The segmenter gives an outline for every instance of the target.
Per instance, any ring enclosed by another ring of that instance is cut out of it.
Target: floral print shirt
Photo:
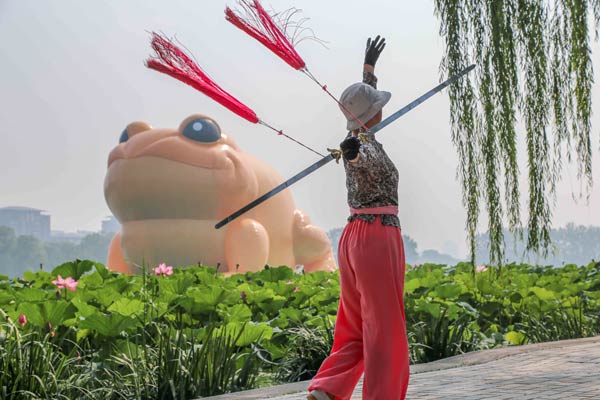
[[[359,161],[352,163],[343,158],[346,174],[347,198],[349,206],[353,208],[368,208],[394,205],[398,207],[398,171],[384,150],[381,143],[377,141],[373,133],[364,133],[364,129],[359,129],[366,137],[359,150]],[[400,227],[398,215],[380,215],[381,224],[386,225]],[[349,222],[357,218],[370,223],[374,222],[378,214],[354,214],[347,218]],[[363,75],[363,82],[377,88],[377,78],[373,73],[365,71]],[[351,136],[350,131],[346,137]]]

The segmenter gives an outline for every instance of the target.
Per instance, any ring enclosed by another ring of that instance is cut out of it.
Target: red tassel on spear
[[[227,21],[228,21],[260,42],[292,67],[297,70],[301,69],[305,67],[305,63],[295,49],[292,43],[292,38],[286,35],[286,26],[280,27],[273,20],[271,16],[267,13],[258,0],[254,0],[252,4],[249,0],[240,0],[239,3],[246,12],[245,18],[237,14],[227,6],[225,12]]]
[[[239,101],[218,85],[186,54],[171,41],[155,32],[152,32],[151,46],[155,50],[157,57],[146,60],[147,67],[166,74],[175,78],[193,87],[211,98],[238,115],[254,124],[260,121],[254,111]]]
[[[146,60],[146,66],[159,72],[166,74],[187,84],[208,96],[233,112],[252,123],[258,123],[293,141],[320,156],[324,155],[290,136],[284,133],[281,129],[277,129],[264,121],[260,120],[254,111],[231,95],[212,80],[184,51],[179,48],[171,41],[155,32],[152,32],[151,46],[156,51],[156,57]]]
[[[303,21],[296,24],[290,23],[290,17],[296,12],[287,13],[287,17],[276,13],[269,15],[262,6],[258,0],[238,0],[239,4],[245,12],[245,17],[239,13],[237,14],[227,6],[225,12],[227,22],[228,21],[260,42],[293,68],[303,73],[318,85],[343,109],[366,130],[368,130],[364,123],[349,110],[328,90],[326,85],[321,84],[313,74],[308,69],[304,61],[296,51],[293,42],[295,38],[287,32],[290,25],[295,25],[296,31],[293,36],[305,29],[299,29]],[[275,18],[279,19],[279,23],[275,22]]]

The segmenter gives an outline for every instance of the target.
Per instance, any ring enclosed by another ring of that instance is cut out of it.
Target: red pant
[[[384,226],[378,218],[371,224],[357,218],[347,224],[341,236],[338,250],[341,288],[341,294],[334,334],[334,341],[331,353],[324,361],[309,385],[308,390],[318,389],[336,396],[336,400],[348,400],[364,371],[363,400],[401,400],[405,399],[409,378],[409,356],[403,297],[404,289],[405,259],[404,248],[400,229],[392,226]]]

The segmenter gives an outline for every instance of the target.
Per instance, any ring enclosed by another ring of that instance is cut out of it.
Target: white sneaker
[[[310,393],[310,395],[308,398],[309,400],[331,400],[331,398],[324,392],[320,390],[312,390]],[[312,396],[312,399],[309,397]]]

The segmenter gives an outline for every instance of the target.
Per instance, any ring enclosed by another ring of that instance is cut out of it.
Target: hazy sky
[[[142,66],[150,52],[148,31],[155,30],[174,35],[191,50],[204,69],[226,89],[256,111],[261,118],[319,149],[338,146],[345,134],[345,121],[336,104],[302,74],[298,73],[223,19],[225,4],[234,5],[233,0],[194,0],[162,1],[0,0],[0,206],[20,205],[45,209],[52,215],[52,228],[71,231],[78,229],[99,230],[101,220],[110,213],[103,196],[103,184],[108,153],[117,144],[120,133],[128,123],[139,119],[157,127],[175,127],[190,114],[200,112],[214,117],[222,127],[246,151],[270,163],[285,179],[316,160],[315,155],[263,128],[243,120],[186,85]],[[318,37],[328,42],[328,49],[308,40],[297,47],[311,71],[337,95],[349,84],[361,79],[365,38],[381,33],[389,42],[377,65],[379,88],[393,92],[384,117],[433,87],[438,81],[443,47],[431,1],[378,0],[364,1],[273,0],[265,3],[281,10],[294,6],[301,8]],[[456,177],[457,156],[450,137],[448,98],[445,92],[429,100],[377,135],[400,172],[399,207],[403,233],[415,238],[420,249],[435,248],[462,256],[466,251],[464,226],[466,215],[461,203],[461,189]],[[298,207],[306,211],[315,223],[326,229],[344,226],[347,213],[343,166],[332,163],[295,185],[292,191]],[[594,187],[589,205],[571,198],[581,190],[573,168],[565,170],[554,212],[555,227],[570,223],[600,225],[600,166],[599,149],[600,112],[594,118]],[[527,179],[523,139],[520,149],[522,203],[527,202]],[[600,91],[596,83],[593,90],[594,110],[598,110]],[[596,70],[600,70],[599,45],[594,43]],[[488,228],[482,218],[481,230]]]

